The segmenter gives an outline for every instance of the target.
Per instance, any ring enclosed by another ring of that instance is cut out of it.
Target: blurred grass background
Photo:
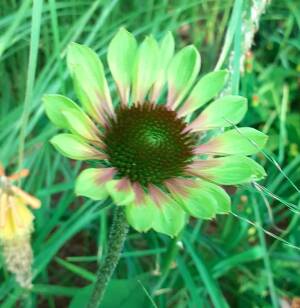
[[[240,187],[233,197],[232,214],[210,222],[191,220],[179,240],[151,232],[144,234],[130,233],[121,260],[103,303],[103,308],[179,307],[299,307],[300,297],[300,229],[299,222],[300,144],[300,6],[298,0],[272,1],[261,16],[251,51],[246,52],[245,47],[252,26],[251,17],[265,1],[249,0],[159,0],[102,0],[34,0],[1,0],[0,5],[0,160],[11,170],[17,169],[20,163],[31,170],[31,176],[23,183],[26,190],[37,195],[43,202],[42,208],[36,212],[35,231],[32,241],[35,255],[34,270],[34,286],[30,294],[21,290],[0,262],[0,307],[84,307],[85,296],[89,291],[89,285],[94,281],[97,264],[107,250],[107,237],[111,216],[110,202],[98,203],[75,197],[73,190],[74,180],[81,166],[59,155],[48,142],[56,130],[45,117],[41,100],[43,93],[61,93],[74,98],[72,86],[65,64],[65,49],[71,40],[86,44],[96,50],[104,62],[108,42],[120,26],[125,26],[141,40],[146,34],[153,33],[158,40],[170,29],[176,37],[177,49],[193,42],[202,54],[202,75],[217,66],[230,69],[231,79],[226,91],[246,96],[249,101],[249,111],[242,124],[259,128],[270,136],[267,149],[256,158],[266,167],[268,178],[259,184]],[[244,56],[245,61],[241,71],[240,63]]]

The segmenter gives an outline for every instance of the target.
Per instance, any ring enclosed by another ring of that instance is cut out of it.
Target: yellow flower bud
[[[3,254],[7,268],[10,272],[15,274],[17,282],[24,288],[31,288],[32,285],[31,280],[32,280],[31,267],[33,259],[33,255],[30,242],[31,234],[33,230],[33,224],[34,216],[28,208],[27,204],[33,208],[40,208],[40,201],[34,197],[28,194],[16,186],[13,185],[13,181],[28,175],[28,170],[23,170],[20,172],[7,177],[5,174],[3,169],[0,163],[0,243],[3,249]]]

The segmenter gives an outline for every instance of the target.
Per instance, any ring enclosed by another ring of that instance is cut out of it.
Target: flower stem
[[[97,273],[96,282],[87,308],[98,308],[103,298],[104,293],[108,283],[118,263],[120,256],[121,251],[127,235],[129,227],[126,219],[125,214],[123,207],[116,207],[115,210],[112,225],[110,231],[108,245],[108,250],[103,264],[99,266]]]

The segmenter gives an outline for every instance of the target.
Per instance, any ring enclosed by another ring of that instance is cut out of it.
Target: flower
[[[130,225],[138,231],[146,231],[150,229],[173,236],[179,233],[183,227],[188,215],[204,219],[212,219],[218,214],[228,213],[230,209],[230,198],[221,186],[239,184],[262,179],[266,175],[263,167],[247,156],[258,152],[265,144],[267,136],[253,128],[232,128],[216,135],[215,129],[232,127],[241,121],[247,110],[247,100],[239,96],[225,96],[214,100],[225,85],[228,73],[225,69],[209,73],[196,82],[200,67],[200,56],[196,48],[191,45],[184,48],[174,55],[174,39],[170,32],[159,43],[150,35],[138,46],[135,37],[122,27],[109,44],[107,58],[110,71],[115,82],[119,98],[113,104],[102,63],[94,51],[86,46],[73,43],[68,48],[67,61],[82,108],[65,96],[57,95],[45,95],[44,100],[45,110],[50,120],[60,128],[66,129],[71,133],[62,133],[52,138],[51,142],[60,153],[72,159],[89,161],[93,167],[82,171],[77,179],[75,190],[77,194],[96,200],[111,198],[117,206],[125,206],[126,217]],[[167,95],[165,89],[167,83]]]
[[[28,169],[23,170],[10,176],[6,176],[2,166],[0,163],[0,242],[3,249],[3,253],[6,265],[9,271],[15,274],[17,282],[24,288],[30,288],[32,276],[31,273],[31,265],[33,260],[33,256],[30,241],[30,237],[33,230],[33,221],[34,217],[26,205],[30,205],[32,208],[36,209],[40,207],[40,201],[34,197],[28,194],[13,184],[12,182],[28,175]]]

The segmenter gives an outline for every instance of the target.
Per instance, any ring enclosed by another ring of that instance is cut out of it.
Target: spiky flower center
[[[122,107],[116,110],[116,115],[115,119],[110,119],[109,124],[105,131],[104,138],[104,142],[106,146],[106,151],[110,164],[118,170],[118,176],[123,177],[127,177],[133,182],[137,182],[145,186],[149,184],[162,184],[165,180],[182,175],[185,168],[192,158],[192,149],[194,145],[194,139],[192,134],[183,132],[186,125],[182,120],[178,118],[175,111],[168,110],[165,106],[157,105],[150,103],[146,103],[143,105],[128,107]]]

